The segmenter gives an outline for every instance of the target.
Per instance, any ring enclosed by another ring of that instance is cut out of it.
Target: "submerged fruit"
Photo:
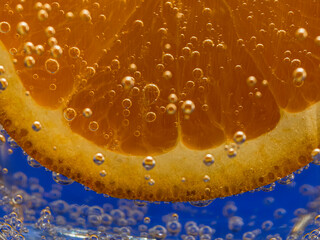
[[[311,153],[318,145],[320,71],[317,39],[320,20],[317,10],[320,4],[313,1],[269,1],[249,2],[237,0],[227,1],[202,0],[198,1],[127,0],[105,1],[84,1],[79,5],[70,0],[44,3],[33,1],[22,2],[23,11],[16,11],[16,0],[2,3],[0,15],[0,75],[0,123],[30,156],[51,170],[81,183],[98,192],[121,198],[167,201],[193,201],[204,200],[236,194],[266,185],[282,178],[312,161]]]

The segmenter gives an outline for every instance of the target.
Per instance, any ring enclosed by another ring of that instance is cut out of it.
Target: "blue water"
[[[46,236],[46,239],[53,239],[47,228],[35,227],[35,223],[41,219],[40,211],[49,205],[51,212],[50,229],[55,229],[56,239],[90,239],[89,235],[96,234],[99,239],[112,239],[112,235],[116,239],[123,239],[142,236],[153,237],[152,232],[155,226],[160,225],[166,228],[166,239],[183,239],[187,240],[200,239],[207,239],[208,235],[201,237],[199,230],[208,226],[211,230],[210,239],[269,239],[273,237],[277,239],[286,239],[295,224],[309,214],[313,214],[312,219],[320,213],[320,167],[312,164],[309,168],[296,175],[294,181],[288,185],[281,185],[277,183],[275,189],[270,192],[259,191],[215,200],[207,207],[196,207],[188,203],[146,203],[142,208],[134,201],[114,199],[85,189],[82,185],[75,183],[65,186],[59,185],[52,179],[52,173],[44,168],[33,168],[27,164],[26,157],[20,148],[14,148],[11,155],[7,154],[7,147],[0,150],[1,166],[8,169],[8,174],[2,174],[6,182],[8,189],[15,188],[23,189],[30,196],[40,196],[42,203],[38,204],[26,199],[22,205],[34,211],[29,220],[25,217],[25,225],[29,232],[21,234],[27,239],[41,239],[41,236]],[[99,207],[97,215],[101,214],[100,210],[112,216],[113,220],[111,224],[92,224],[96,215],[87,211],[91,206]],[[320,227],[313,220],[308,222],[299,235],[299,239],[306,233]],[[59,200],[63,200],[68,209],[59,213],[53,206]],[[168,223],[175,220],[181,224],[181,231],[177,234],[173,235],[175,224],[171,225],[168,232]],[[2,204],[0,211],[2,217],[9,214],[12,210],[8,205]],[[17,178],[22,171],[26,178],[23,183]],[[118,233],[122,227],[122,231],[130,230],[130,234],[125,236]],[[58,224],[59,215],[63,217],[65,222]],[[178,220],[173,218],[172,214],[178,214]],[[85,219],[81,222],[75,223],[79,218]],[[117,210],[122,212],[119,220]],[[150,224],[144,219],[150,217]],[[184,228],[187,223],[192,227]],[[94,215],[92,220],[89,214]],[[111,213],[112,209],[117,211]],[[156,236],[162,238],[161,234]]]

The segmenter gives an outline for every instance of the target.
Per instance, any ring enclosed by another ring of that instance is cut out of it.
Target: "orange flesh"
[[[70,0],[55,4],[50,1],[52,9],[47,20],[42,22],[37,19],[37,10],[27,1],[23,4],[24,10],[19,14],[14,9],[18,1],[9,1],[1,6],[0,21],[8,21],[12,27],[10,33],[0,35],[1,39],[8,49],[16,48],[17,69],[25,87],[38,104],[51,108],[57,108],[61,106],[76,109],[77,117],[69,123],[73,131],[113,151],[135,155],[154,155],[169,151],[176,145],[179,138],[189,149],[208,149],[220,145],[232,137],[236,131],[244,131],[248,139],[253,139],[273,129],[280,119],[279,107],[291,112],[301,111],[320,99],[319,54],[320,47],[313,41],[320,33],[319,4],[300,0],[275,1],[216,1],[208,0],[198,1],[184,0],[168,2],[158,0],[146,1],[140,5],[140,1],[133,1],[124,9],[115,1],[99,1],[100,7],[90,2],[87,7],[91,14],[92,20],[87,22],[79,17],[80,8]],[[55,74],[49,74],[44,68],[44,62],[51,57],[44,30],[48,25],[56,29],[55,36],[63,50],[62,56],[56,60],[60,63],[60,70]],[[46,52],[41,56],[33,55],[37,64],[31,68],[25,68],[24,61],[23,44],[28,41],[44,45]],[[303,67],[308,74],[304,84],[300,87],[294,86],[292,74],[297,67]],[[174,92],[178,98],[176,103],[177,113],[170,115],[164,110],[169,103],[168,96]],[[17,35],[15,27],[22,20],[30,25],[30,33],[25,36]],[[191,100],[196,107],[190,115],[184,114],[181,107],[185,100]],[[134,87],[128,90],[123,88],[122,79],[127,76],[132,76],[135,80]],[[158,98],[156,93],[147,95],[144,89],[147,84],[155,84],[161,92]],[[308,29],[308,37],[300,41],[294,34],[298,28]],[[70,47],[78,47],[81,51],[79,58],[74,59],[68,53]],[[249,76],[254,76],[257,80],[256,86],[248,86],[246,82]],[[82,117],[82,110],[89,107],[93,113],[89,118]],[[68,21],[61,11],[67,12],[72,11],[76,17]],[[197,68],[201,68],[204,75],[197,79],[192,72]],[[89,124],[95,120],[99,126],[98,131],[90,131]],[[123,106],[123,99],[130,99],[133,105],[127,109]],[[155,113],[156,119],[151,122],[147,120],[150,112]],[[172,79],[166,79],[163,74],[170,70]],[[96,73],[91,77],[89,67],[94,67]],[[136,64],[136,70],[129,68],[130,64]],[[56,87],[55,91],[50,89],[53,83]],[[116,61],[121,62],[118,67]]]

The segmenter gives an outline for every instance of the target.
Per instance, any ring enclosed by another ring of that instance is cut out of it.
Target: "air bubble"
[[[206,155],[203,160],[203,163],[207,166],[211,166],[214,162],[214,158],[212,154],[206,154]]]
[[[156,163],[154,158],[150,156],[149,156],[145,158],[144,159],[142,164],[143,166],[146,170],[150,170],[153,169]]]
[[[63,52],[62,48],[58,45],[55,45],[51,47],[50,52],[52,56],[53,57],[57,59],[57,58],[61,57],[61,56]]]
[[[91,117],[92,115],[92,110],[89,108],[85,108],[83,111],[83,116],[87,118]]]
[[[172,103],[170,103],[166,106],[166,110],[168,114],[172,115],[176,113],[177,109],[176,105]]]
[[[84,21],[87,22],[91,21],[91,16],[90,12],[86,9],[82,9],[79,14],[80,18]]]
[[[300,28],[296,30],[295,35],[297,39],[301,41],[306,39],[308,36],[307,30],[304,28]]]
[[[206,183],[210,181],[210,177],[207,175],[206,175],[203,177],[203,181]]]
[[[14,196],[13,199],[12,198],[14,204],[18,204],[18,205],[22,204],[24,199],[22,195],[18,194]]]
[[[105,159],[104,155],[102,153],[99,153],[95,154],[95,155],[93,159],[93,162],[98,165],[100,165],[104,163]]]
[[[123,108],[128,109],[132,106],[132,101],[128,98],[127,98],[123,100],[122,103]]]
[[[291,174],[290,174],[287,176],[283,178],[278,180],[277,182],[280,184],[285,185],[287,185],[293,182],[294,178],[295,177],[293,173]]]
[[[311,158],[312,156],[313,161],[312,163],[316,165],[320,165],[320,150],[319,148],[315,148],[311,153]]]
[[[183,102],[181,108],[184,113],[188,115],[190,115],[195,109],[195,105],[191,100],[187,100]]]
[[[6,34],[4,33],[8,33],[11,29],[11,27],[9,23],[4,21],[2,22],[0,22],[0,32]]]
[[[4,74],[5,73],[5,69],[4,66],[0,65],[0,76]]]
[[[45,33],[48,38],[53,37],[54,36],[56,32],[54,28],[52,26],[48,26],[45,30]]]
[[[60,66],[57,60],[50,58],[51,59],[47,59],[45,63],[45,68],[48,73],[52,74],[56,74],[59,70]]]
[[[45,50],[43,46],[41,45],[37,45],[35,48],[35,50],[36,54],[40,56],[43,55],[43,54]]]
[[[149,105],[150,105],[157,101],[160,95],[160,91],[157,85],[153,84],[148,84],[143,88],[144,100],[148,106]]]
[[[37,132],[41,130],[42,127],[40,122],[39,121],[35,121],[32,125],[32,129]]]
[[[2,134],[0,134],[0,146],[4,144],[6,141],[6,139],[4,135]]]
[[[149,224],[151,221],[152,220],[148,217],[145,217],[143,221],[145,224]]]
[[[75,47],[70,47],[68,52],[70,57],[75,59],[80,57],[80,52],[79,48]]]
[[[256,85],[257,81],[256,77],[252,76],[248,77],[246,81],[248,86],[250,87],[254,87]]]
[[[59,184],[62,185],[69,185],[73,183],[75,181],[61,174],[54,172],[52,172],[52,176],[54,181]]]
[[[30,166],[34,168],[38,168],[41,167],[41,164],[33,158],[29,156],[27,156],[27,162]]]
[[[293,82],[296,87],[301,87],[304,83],[305,80],[307,76],[307,74],[304,68],[298,68],[294,70],[293,75]]]
[[[91,121],[89,124],[89,130],[95,132],[93,131],[97,131],[99,128],[99,124],[95,121]]]
[[[146,118],[145,116],[146,121],[150,123],[155,121],[156,119],[156,113],[152,112],[148,112],[146,115]]]
[[[67,121],[71,121],[74,120],[74,119],[76,116],[77,115],[75,110],[72,108],[66,108],[64,111],[64,117]]]
[[[26,35],[29,31],[30,30],[29,25],[25,22],[19,22],[17,26],[17,30],[18,34],[22,35]]]
[[[2,91],[6,89],[8,86],[8,82],[6,78],[0,78],[0,90],[2,90]]]
[[[234,134],[233,139],[236,144],[241,144],[245,142],[246,138],[246,137],[245,133],[241,131],[238,131]]]
[[[153,179],[150,179],[148,182],[149,185],[152,186],[156,183],[155,182]]]
[[[129,90],[133,88],[135,83],[135,79],[134,78],[130,76],[127,76],[123,78],[121,84],[122,82],[122,87],[123,85],[124,89]]]
[[[32,68],[35,64],[35,59],[31,56],[26,56],[24,59],[24,63],[25,67],[30,68]]]
[[[99,173],[99,174],[101,177],[105,177],[107,174],[105,170],[101,170]]]
[[[171,104],[172,103],[176,103],[178,100],[178,98],[176,94],[172,93],[168,96],[168,99]]]
[[[24,51],[27,55],[31,55],[33,52],[35,48],[33,43],[31,42],[26,42],[24,45]]]
[[[43,9],[42,9],[38,11],[37,16],[39,21],[43,21],[47,20],[49,16],[47,11]]]
[[[203,72],[201,68],[196,68],[192,71],[194,72],[192,73],[194,78],[197,79],[199,79],[203,77]]]

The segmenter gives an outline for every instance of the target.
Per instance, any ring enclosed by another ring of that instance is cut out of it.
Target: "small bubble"
[[[206,154],[206,155],[203,160],[203,163],[207,166],[211,166],[214,162],[214,158],[212,154]]]
[[[89,108],[85,108],[83,111],[83,116],[87,118],[91,117],[92,115],[92,110]]]
[[[155,182],[153,179],[150,179],[148,182],[149,185],[152,186],[156,183]]]
[[[23,203],[23,199],[24,200],[22,195],[18,194],[16,195],[15,195],[13,199],[12,199],[14,204],[19,204],[19,205]]]
[[[35,59],[31,56],[26,56],[24,59],[24,65],[28,68],[32,68],[35,64]]]
[[[24,51],[27,55],[31,55],[33,52],[35,48],[33,43],[31,42],[26,42],[24,45]]]
[[[246,137],[245,133],[241,131],[238,131],[234,134],[233,139],[236,144],[241,144],[245,142],[246,138]]]
[[[128,98],[127,98],[123,100],[122,103],[123,108],[128,109],[132,106],[132,101]]]
[[[163,72],[163,75],[162,75],[165,80],[169,80],[172,79],[173,76],[171,71],[167,71]]]
[[[95,155],[93,159],[93,162],[98,165],[100,165],[104,163],[105,159],[104,155],[102,153],[99,153],[95,154]]]
[[[320,36],[317,36],[314,41],[317,46],[320,46]],[[0,25],[0,29],[1,31],[1,27]]]
[[[168,114],[172,115],[176,113],[177,109],[176,105],[172,103],[170,103],[166,106],[166,110]]]
[[[155,121],[157,116],[156,117],[156,113],[152,112],[148,112],[146,115],[145,120],[146,118],[146,121],[150,123]]]
[[[75,59],[80,57],[80,52],[79,48],[75,47],[70,47],[68,52],[70,57]]]
[[[203,70],[200,68],[195,68],[192,73],[194,78],[197,79],[199,79],[203,77]]]
[[[50,52],[52,56],[53,57],[57,59],[57,58],[61,57],[61,56],[63,52],[62,48],[58,45],[55,45],[51,47]]]
[[[183,102],[181,107],[183,112],[188,115],[190,115],[195,109],[195,105],[191,100],[187,100]]]
[[[6,139],[4,135],[2,134],[0,134],[0,146],[4,144],[6,141]]]
[[[59,70],[60,67],[58,61],[54,59],[50,58],[51,59],[47,59],[45,63],[45,68],[48,73],[52,74],[56,74]]]
[[[6,89],[8,87],[8,83],[7,79],[3,78],[0,78],[0,90],[2,90],[2,91]]]
[[[99,128],[99,124],[95,121],[91,121],[89,124],[89,130],[92,131],[97,131]]]
[[[152,220],[148,217],[145,217],[143,221],[145,224],[149,224],[151,221]]]
[[[278,180],[277,182],[280,184],[285,185],[287,185],[293,182],[294,178],[295,177],[293,173],[291,174],[290,174],[287,176],[283,178]]]
[[[172,103],[176,103],[178,100],[178,98],[176,94],[172,93],[168,96],[168,99],[171,104]]]
[[[271,183],[271,184],[266,185],[262,187],[261,188],[262,191],[266,192],[270,192],[274,190],[276,185],[275,183]]]
[[[90,12],[86,9],[82,9],[79,14],[79,15],[81,19],[82,20],[86,22],[92,21],[91,20],[91,16]]]
[[[26,35],[29,31],[30,30],[29,25],[25,22],[19,22],[17,26],[17,30],[18,34],[22,35]]]
[[[248,86],[250,87],[254,87],[256,85],[257,81],[256,77],[252,76],[248,77],[246,81]]]
[[[38,11],[37,16],[39,21],[43,21],[47,20],[49,16],[47,11],[43,9],[42,9]]]
[[[319,148],[315,148],[311,153],[311,158],[312,156],[313,161],[312,163],[316,165],[320,165],[320,150]]]
[[[58,43],[57,39],[54,37],[50,37],[48,40],[48,45],[51,47],[57,45]]]
[[[61,174],[54,172],[52,172],[52,176],[54,181],[59,184],[62,185],[69,185],[73,183],[75,181]]]
[[[41,45],[37,45],[35,48],[35,50],[36,54],[40,56],[43,55],[43,54],[45,50],[43,46]]]
[[[154,158],[150,156],[149,156],[145,158],[144,159],[142,164],[143,166],[146,170],[150,170],[153,169],[156,163]]]
[[[4,66],[0,65],[0,76],[4,74],[5,73],[5,69]]]
[[[296,87],[301,87],[304,83],[305,80],[307,76],[307,74],[304,68],[298,68],[294,70],[293,75],[293,82]]]
[[[27,162],[30,166],[34,168],[38,168],[41,167],[41,164],[33,158],[29,156],[27,156]]]
[[[320,227],[320,215],[317,215],[314,220],[314,224],[318,227]]]
[[[99,173],[99,174],[101,177],[105,177],[107,174],[105,170],[101,170]]]
[[[49,85],[49,90],[54,91],[58,88],[57,87],[55,83],[54,85],[53,83]]]
[[[160,95],[160,91],[157,85],[153,84],[148,84],[143,88],[144,100],[148,106],[149,105],[150,105],[157,101]]]
[[[297,39],[301,41],[306,39],[308,36],[307,30],[304,28],[300,28],[296,30],[295,35]]]
[[[46,26],[45,33],[48,38],[49,38],[54,36],[56,32],[54,28],[52,26],[48,26],[47,28]]]
[[[2,171],[3,174],[7,174],[8,173],[8,169],[7,168],[3,168]]]
[[[207,175],[206,175],[203,177],[203,181],[206,183],[210,181],[210,177]]]
[[[236,147],[231,145],[232,146],[228,146],[226,150],[227,150],[227,156],[230,158],[232,158],[236,157],[237,153]]]
[[[4,21],[2,22],[0,22],[0,32],[6,34],[4,33],[8,33],[11,29],[11,27],[9,23]]]
[[[64,117],[67,121],[71,121],[74,120],[74,119],[76,116],[77,115],[75,110],[72,108],[66,108],[64,111]]]
[[[41,130],[42,127],[40,122],[39,121],[35,121],[34,123],[33,121],[32,128],[33,130],[37,132]]]
[[[122,86],[125,88],[123,89],[129,90],[134,87],[135,81],[135,79],[134,78],[130,76],[127,76],[123,78],[122,81]]]

